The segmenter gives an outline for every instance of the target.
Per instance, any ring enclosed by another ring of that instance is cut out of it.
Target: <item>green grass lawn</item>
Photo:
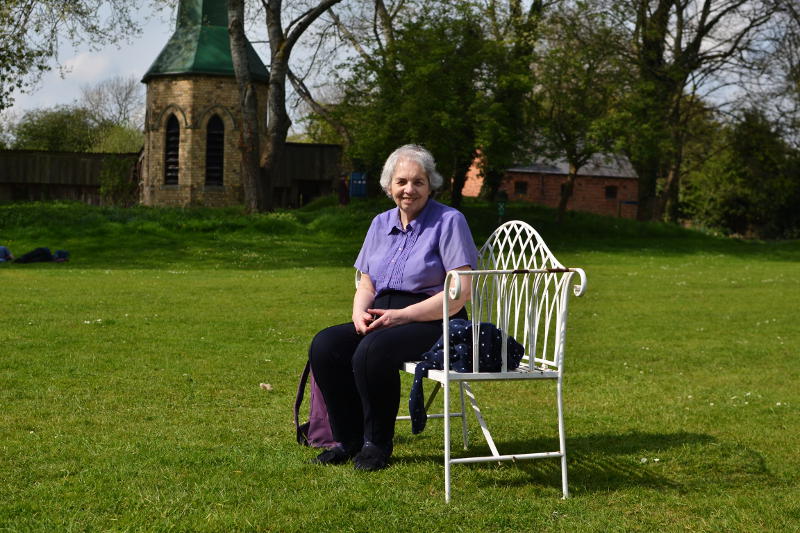
[[[554,224],[552,211],[527,205],[510,205],[506,217],[526,219],[539,229],[561,262],[587,270],[587,295],[572,299],[564,381],[571,499],[561,500],[558,461],[453,466],[453,503],[444,504],[441,422],[432,421],[421,435],[413,436],[406,421],[398,424],[394,463],[388,470],[366,474],[347,467],[320,467],[307,464],[316,451],[295,444],[291,408],[310,338],[324,326],[348,320],[353,289],[352,264],[372,215],[390,205],[386,199],[338,208],[330,198],[298,211],[246,217],[235,209],[105,209],[66,204],[0,205],[0,241],[18,255],[38,246],[70,250],[73,260],[64,264],[0,264],[0,531],[704,531],[796,531],[800,529],[800,371],[797,317],[800,306],[800,242],[737,242],[666,226],[574,214],[561,226]],[[557,448],[552,384],[511,383],[474,385],[502,453]],[[463,208],[480,243],[498,222],[492,206],[474,202]],[[473,447],[486,448],[474,423],[470,424]]]

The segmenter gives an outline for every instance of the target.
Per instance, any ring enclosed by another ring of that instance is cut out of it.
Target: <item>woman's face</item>
[[[390,184],[390,193],[401,212],[406,218],[405,223],[409,222],[415,218],[425,205],[431,193],[431,189],[428,178],[422,166],[418,163],[410,159],[400,159],[395,167]]]

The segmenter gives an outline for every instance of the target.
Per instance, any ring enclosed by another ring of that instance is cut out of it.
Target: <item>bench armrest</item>
[[[580,297],[585,293],[587,281],[585,271],[581,268],[547,268],[545,269],[526,269],[504,270],[460,270],[448,272],[445,282],[444,287],[450,286],[448,293],[450,299],[453,300],[460,298],[462,288],[461,281],[461,276],[482,275],[512,275],[546,273],[562,273],[569,272],[579,274],[579,283],[573,286],[573,291],[576,297]]]

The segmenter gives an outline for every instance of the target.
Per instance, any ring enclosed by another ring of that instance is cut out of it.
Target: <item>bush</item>
[[[748,111],[734,124],[725,128],[716,144],[699,169],[689,174],[683,197],[693,223],[730,235],[764,238],[788,237],[798,232],[800,221],[795,213],[797,200],[800,195],[800,177],[797,172],[800,155],[789,147],[765,117],[758,112]]]
[[[98,137],[98,129],[93,120],[92,113],[87,109],[75,106],[58,106],[47,109],[37,109],[26,112],[13,129],[14,143],[13,148],[20,149],[56,151],[81,152],[89,151]]]
[[[134,172],[135,166],[135,161],[129,158],[116,157],[110,156],[105,159],[99,178],[100,182],[100,194],[105,204],[119,206],[130,206],[136,203],[138,195],[138,185],[136,173]]]

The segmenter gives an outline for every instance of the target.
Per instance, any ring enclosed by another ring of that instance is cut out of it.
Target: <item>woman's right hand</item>
[[[356,332],[360,335],[364,335],[367,333],[367,329],[374,319],[372,315],[366,312],[353,312],[353,322],[355,326]]]

